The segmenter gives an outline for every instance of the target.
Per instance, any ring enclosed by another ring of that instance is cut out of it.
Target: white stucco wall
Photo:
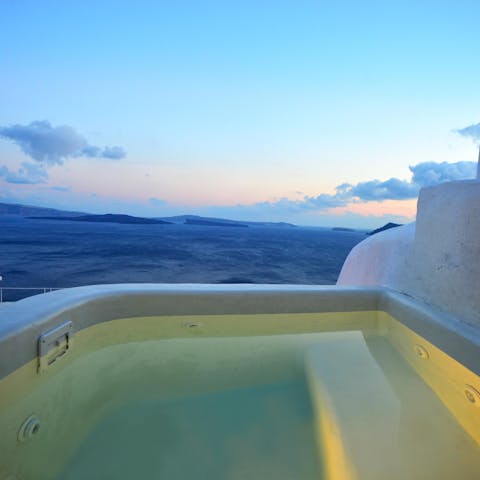
[[[396,287],[406,267],[405,263],[413,243],[415,232],[415,222],[404,226],[387,230],[369,237],[352,249],[344,264],[337,282],[338,285],[378,285]]]
[[[480,181],[463,181],[447,183],[433,187],[422,189],[419,197],[416,223],[382,232],[367,239],[354,248],[345,262],[338,281],[338,285],[382,285],[407,294],[455,315],[462,320],[480,327]]]

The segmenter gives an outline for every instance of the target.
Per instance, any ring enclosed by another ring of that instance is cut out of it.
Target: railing
[[[14,301],[30,296],[38,294],[42,294],[56,290],[62,289],[58,287],[0,287],[0,304],[1,304],[7,301]],[[6,295],[13,298],[6,299]],[[22,292],[27,293],[22,296]],[[12,295],[7,294],[11,291]]]

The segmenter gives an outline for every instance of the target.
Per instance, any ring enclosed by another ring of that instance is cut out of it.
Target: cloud
[[[73,155],[76,156],[83,156],[93,158],[119,159],[125,158],[126,154],[124,149],[118,146],[101,148],[96,146],[88,145]]]
[[[320,194],[316,196],[306,196],[301,200],[291,200],[283,198],[277,201],[260,203],[256,206],[267,206],[274,208],[293,211],[310,210],[326,210],[339,207],[344,207],[351,203],[361,203],[375,201],[415,199],[422,187],[437,185],[444,182],[476,178],[476,162],[465,162],[447,163],[425,162],[409,167],[412,174],[411,180],[405,180],[393,178],[383,181],[376,179],[355,184],[344,183],[337,186],[334,194]]]
[[[476,162],[462,161],[461,162],[451,163],[444,162],[440,163],[430,162],[424,162],[417,165],[409,167],[410,171],[413,173],[412,182],[422,187],[426,186],[430,186],[449,181],[453,181],[467,179],[476,177]]]
[[[21,167],[16,172],[10,170],[5,166],[0,166],[0,175],[7,183],[18,184],[37,184],[46,183],[48,176],[42,165],[25,162],[23,162]]]
[[[471,138],[475,143],[479,143],[480,141],[480,123],[476,123],[478,124],[473,124],[468,126],[461,129],[455,129],[454,132],[459,134],[464,137]]]
[[[352,184],[344,183],[336,187],[336,194],[321,194],[315,197],[305,196],[304,201],[300,204],[302,208],[313,209],[326,209],[346,206],[351,200],[351,194]]]
[[[464,161],[463,162],[449,163],[425,162],[409,167],[413,177],[408,181],[395,178],[391,178],[385,181],[375,180],[365,182],[361,182],[351,187],[346,193],[352,196],[352,200],[366,201],[400,200],[413,199],[417,197],[420,189],[424,187],[436,185],[445,182],[475,178],[476,174],[476,163]]]
[[[101,148],[97,147],[98,146],[87,145],[73,154],[73,156],[83,156],[93,158],[101,156]]]
[[[348,193],[351,197],[364,201],[402,200],[414,198],[417,196],[421,186],[415,183],[402,180],[395,178],[391,178],[385,181],[375,180],[365,182],[361,182],[351,187]]]
[[[22,125],[18,124],[7,127],[0,127],[0,136],[12,141],[27,155],[36,161],[51,165],[58,164],[62,164],[64,160],[70,157],[77,157],[82,156],[99,158],[118,159],[125,157],[126,153],[122,148],[117,146],[101,148],[93,145],[89,145],[86,139],[69,126],[60,126],[54,127],[47,121],[34,121],[27,125]]]
[[[116,146],[112,146],[114,147],[105,147],[101,153],[101,157],[103,158],[112,159],[121,159],[125,157],[126,153],[124,149],[120,147]]]

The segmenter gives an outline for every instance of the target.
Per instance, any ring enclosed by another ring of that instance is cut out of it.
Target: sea
[[[344,261],[350,250],[367,236],[365,231],[339,231],[328,228],[300,227],[274,227],[250,226],[246,228],[179,224],[159,225],[140,225],[31,219],[13,215],[0,215],[0,270],[3,301],[12,301],[38,292],[31,290],[13,290],[3,287],[51,289],[97,284],[128,283],[201,283],[218,284],[241,283],[266,284],[335,284]]]

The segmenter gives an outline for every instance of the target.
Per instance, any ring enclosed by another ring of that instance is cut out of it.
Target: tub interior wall
[[[434,392],[449,410],[452,420],[446,419],[438,434],[452,437],[445,439],[445,450],[452,440],[461,440],[466,461],[480,469],[477,447],[480,416],[480,409],[465,400],[464,384],[480,387],[479,377],[384,312],[368,311],[331,313],[144,317],[112,320],[75,332],[72,349],[66,357],[51,366],[46,373],[38,375],[36,359],[0,381],[0,450],[2,454],[0,479],[15,473],[19,479],[56,478],[72,460],[82,443],[103,419],[133,404],[191,398],[200,395],[305,381],[305,354],[321,345],[340,343],[347,337],[357,341],[359,334],[373,358],[377,360],[391,390],[408,405],[414,402],[420,376],[426,389],[425,398],[431,399]],[[41,429],[36,438],[24,443],[17,442],[18,428],[31,413],[37,415],[41,422]],[[319,468],[325,473],[328,464],[321,433],[316,430]],[[396,373],[389,345],[393,346],[397,355],[406,361],[402,376]],[[428,361],[418,357],[416,348],[420,343],[430,352]],[[415,421],[416,411],[400,423],[403,427]],[[313,404],[323,401],[313,396]],[[434,408],[443,412],[441,403]],[[322,422],[330,415],[324,412]],[[347,437],[343,444],[350,445]]]
[[[18,475],[22,478],[38,478],[40,468],[46,469],[43,476],[53,478],[71,456],[91,429],[107,414],[134,402],[184,397],[218,391],[291,381],[303,377],[302,354],[307,345],[322,341],[322,334],[310,332],[357,330],[361,325],[372,334],[377,330],[376,312],[353,312],[347,315],[335,313],[310,314],[144,317],[113,320],[87,328],[75,333],[71,350],[65,358],[54,364],[42,375],[37,374],[37,361],[32,361],[0,382],[0,430],[5,433],[0,440],[0,447],[9,461],[1,467]],[[17,434],[20,424],[33,413],[38,416],[42,425],[38,438],[20,445],[17,441]]]
[[[438,348],[433,344],[384,312],[378,312],[379,322],[385,325],[386,337],[406,361],[441,400],[456,419],[474,440],[480,445],[480,395],[474,402],[468,401],[466,391],[470,386],[475,391],[480,392],[480,377]]]

